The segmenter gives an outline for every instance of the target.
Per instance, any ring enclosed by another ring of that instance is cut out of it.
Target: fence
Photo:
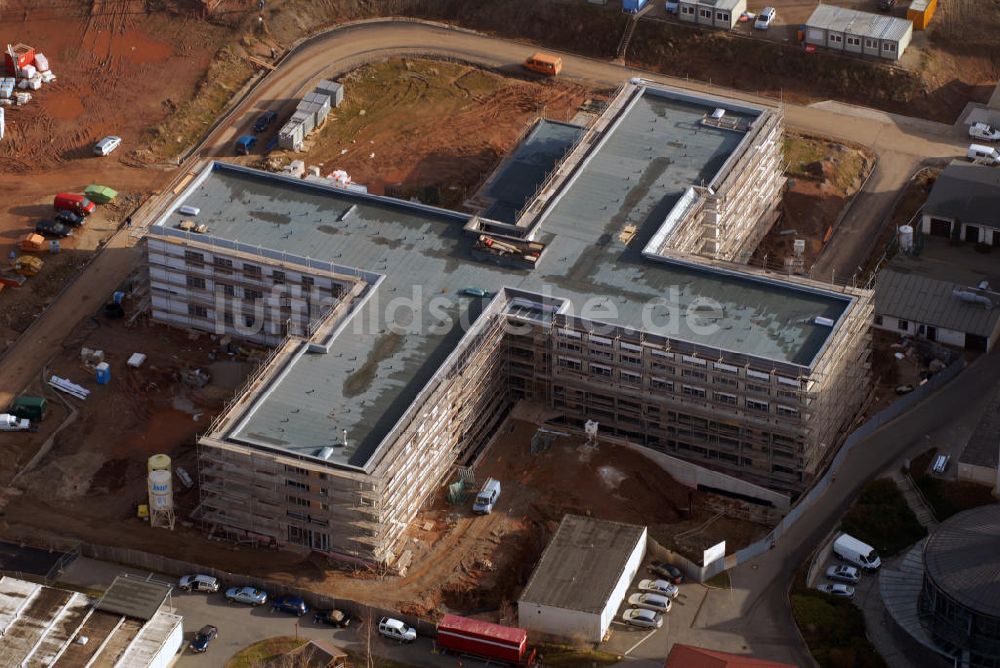
[[[865,440],[884,425],[900,416],[955,377],[966,365],[964,358],[959,358],[914,391],[898,399],[886,408],[872,416],[856,430],[850,434],[832,461],[824,476],[819,479],[813,487],[785,517],[765,539],[758,541],[735,553],[735,559],[727,567],[738,565],[770,549],[779,538],[826,492],[836,471],[854,447]]]

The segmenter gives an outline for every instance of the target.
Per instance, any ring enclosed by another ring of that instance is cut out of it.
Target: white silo
[[[909,225],[903,225],[898,228],[898,238],[900,251],[907,254],[912,252],[914,239],[914,228]]]
[[[171,460],[169,456],[164,454],[154,454],[148,458],[147,467],[148,473],[157,470],[165,470],[169,471],[171,468]]]
[[[149,472],[148,477],[148,491],[150,526],[159,527],[173,529],[175,519],[172,486],[172,476],[170,470],[157,469]]]

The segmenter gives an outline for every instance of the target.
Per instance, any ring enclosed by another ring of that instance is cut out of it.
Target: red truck
[[[67,210],[81,215],[86,216],[94,212],[96,205],[83,195],[68,193],[60,193],[55,196],[54,201],[54,208],[56,211]]]
[[[534,666],[536,662],[536,651],[527,647],[527,630],[505,626],[448,614],[438,624],[436,639],[436,646],[440,649],[458,654],[474,656],[503,662],[517,666]]]

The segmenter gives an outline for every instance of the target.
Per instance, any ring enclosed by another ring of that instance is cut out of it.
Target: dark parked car
[[[54,219],[56,222],[73,227],[79,227],[84,223],[85,217],[77,213],[67,210],[62,210],[55,214]]]
[[[272,603],[272,610],[282,612],[293,614],[300,616],[304,615],[309,611],[309,607],[301,597],[295,596],[281,596],[274,599]]]
[[[326,624],[341,628],[348,627],[351,621],[351,617],[348,613],[335,609],[318,610],[314,616],[314,622]]]
[[[260,133],[267,129],[277,118],[277,112],[273,111],[268,111],[259,116],[253,127],[254,133]]]
[[[659,576],[672,584],[678,585],[684,582],[685,579],[683,573],[676,567],[665,562],[655,561],[648,566],[649,572]]]
[[[880,11],[888,12],[894,9],[897,3],[897,0],[879,0],[878,7]]]
[[[198,653],[202,653],[206,651],[210,642],[218,637],[218,629],[212,625],[206,625],[199,630],[194,637],[189,645],[192,652]]]
[[[65,237],[72,234],[72,228],[62,223],[57,222],[53,220],[41,220],[36,223],[35,228],[36,233],[50,237]]]

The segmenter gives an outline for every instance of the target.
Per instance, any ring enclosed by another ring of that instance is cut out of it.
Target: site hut
[[[747,10],[746,0],[679,0],[678,5],[678,16],[680,20],[701,25],[719,28],[732,29],[738,24],[740,16]]]
[[[974,285],[967,285],[890,267],[879,273],[875,291],[875,309],[873,323],[876,328],[906,336],[913,336],[973,351],[987,352],[993,349],[1000,338],[1000,293]]]
[[[921,229],[924,234],[1000,247],[1000,168],[955,160],[943,169],[934,184],[922,210]]]
[[[542,555],[518,601],[518,623],[520,627],[552,637],[575,641],[599,643],[604,639],[645,556],[647,532],[644,527],[573,515],[566,515]]]
[[[805,43],[857,55],[873,56],[897,62],[909,44],[912,36],[913,24],[909,20],[887,15],[860,11],[831,5],[819,4],[805,23]]]
[[[771,276],[733,264],[765,234],[780,197],[780,109],[630,82],[539,188],[530,187],[521,202],[502,198],[519,215],[513,224],[213,162],[189,181],[145,238],[153,320],[274,345],[272,354],[199,440],[199,504],[194,515],[213,534],[389,564],[405,552],[404,532],[426,499],[460,466],[472,462],[517,401],[527,400],[556,411],[569,429],[597,418],[603,434],[683,458],[693,468],[761,490],[766,503],[802,492],[853,418],[867,389],[869,292]],[[182,209],[198,211],[200,233],[185,229]]]
[[[82,666],[119,666],[131,668],[165,668],[173,663],[183,644],[182,618],[170,611],[169,596],[171,584],[128,577],[118,577],[96,604],[83,594],[5,576],[0,579],[0,663],[4,666],[52,666],[56,668],[74,668]]]

